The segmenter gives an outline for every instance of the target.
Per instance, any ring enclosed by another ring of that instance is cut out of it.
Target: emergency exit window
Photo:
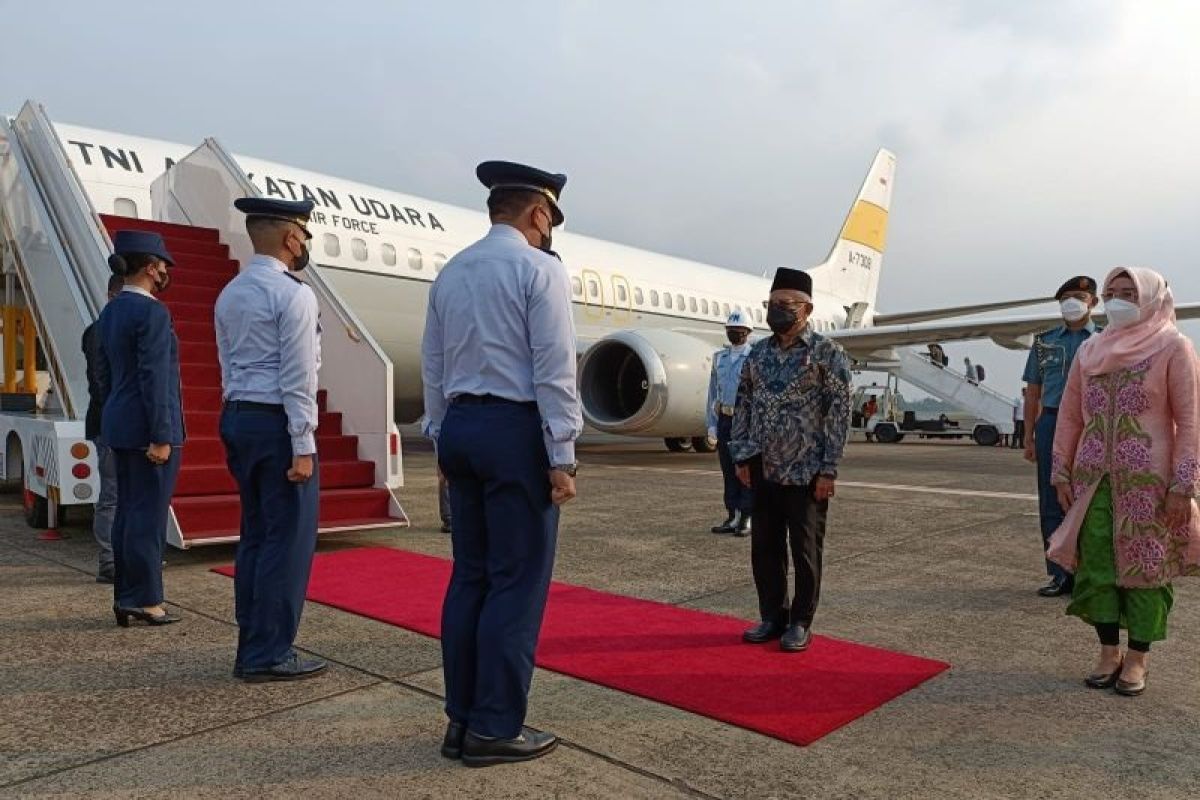
[[[138,216],[137,209],[137,204],[131,198],[115,198],[114,205],[114,213],[119,216],[135,218]]]

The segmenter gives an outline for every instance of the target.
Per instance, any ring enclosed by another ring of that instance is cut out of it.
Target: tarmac
[[[1179,581],[1169,640],[1154,648],[1146,695],[1128,699],[1082,686],[1097,649],[1093,632],[1062,612],[1066,601],[1035,596],[1044,578],[1031,467],[1014,450],[935,442],[849,445],[827,537],[825,579],[815,632],[948,661],[952,669],[805,748],[541,669],[535,675],[528,724],[560,735],[563,746],[540,761],[473,771],[438,755],[444,723],[438,641],[324,606],[308,604],[297,645],[333,664],[326,676],[305,682],[249,685],[230,678],[235,637],[231,581],[208,570],[233,561],[231,545],[168,552],[164,578],[170,603],[184,622],[159,629],[114,626],[110,587],[94,583],[94,546],[86,513],[67,523],[67,541],[41,542],[23,520],[16,494],[0,496],[0,797],[609,798],[1189,798],[1200,794],[1200,593],[1192,582]],[[749,567],[749,541],[707,532],[723,514],[716,456],[668,453],[655,444],[606,443],[581,449],[580,497],[564,513],[555,577],[560,581],[753,619],[756,603]],[[322,540],[321,551],[373,544],[447,556],[450,538],[439,533],[432,454],[407,447],[402,498],[414,527]]]

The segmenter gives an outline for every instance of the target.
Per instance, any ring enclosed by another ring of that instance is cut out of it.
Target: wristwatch
[[[551,470],[560,471],[572,478],[576,478],[578,467],[578,463],[571,463],[569,464],[560,464],[552,465]]]

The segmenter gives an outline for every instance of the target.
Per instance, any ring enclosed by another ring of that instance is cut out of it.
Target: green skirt
[[[1167,618],[1173,603],[1173,590],[1170,585],[1154,588],[1123,588],[1118,586],[1114,542],[1114,523],[1112,491],[1109,479],[1106,475],[1097,488],[1086,514],[1078,539],[1078,561],[1072,600],[1065,613],[1078,617],[1091,625],[1117,623],[1128,630],[1130,639],[1146,643],[1166,639]]]

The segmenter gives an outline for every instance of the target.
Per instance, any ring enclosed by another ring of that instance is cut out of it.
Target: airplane
[[[712,355],[725,344],[724,321],[735,308],[750,316],[759,335],[766,330],[763,303],[769,293],[770,279],[567,232],[556,232],[554,245],[570,274],[579,363],[579,388],[585,421],[599,432],[662,439],[672,451],[713,448],[705,435],[705,408]],[[448,258],[483,235],[490,226],[487,214],[256,158],[233,156],[264,196],[312,200],[313,260],[371,332],[394,365],[397,422],[409,422],[421,415],[420,346],[429,287]],[[1060,316],[1045,313],[1003,318],[961,319],[987,312],[1040,304],[1049,298],[1037,297],[893,314],[878,312],[877,299],[896,170],[896,155],[882,148],[875,156],[825,261],[807,269],[814,279],[812,326],[842,344],[860,370],[885,368],[896,363],[895,348],[956,340],[989,339],[1008,349],[1028,348],[1035,333],[1061,323]],[[187,145],[58,123],[56,131],[97,212],[151,218],[150,183],[193,149]],[[1200,303],[1177,306],[1180,319],[1200,317]]]

